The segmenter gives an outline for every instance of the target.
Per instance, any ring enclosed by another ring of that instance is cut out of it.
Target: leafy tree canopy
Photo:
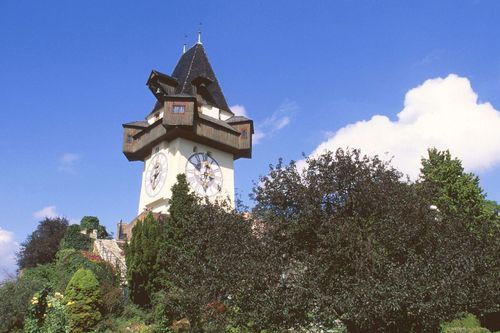
[[[257,299],[263,296],[258,293],[260,283],[265,279],[255,278],[267,272],[261,267],[262,260],[258,260],[260,251],[257,240],[252,233],[251,223],[224,204],[213,204],[207,201],[201,202],[190,191],[184,175],[179,175],[172,189],[173,194],[170,204],[170,215],[166,221],[162,246],[157,258],[158,275],[155,284],[155,291],[152,296],[156,314],[160,318],[160,322],[172,322],[188,318],[192,330],[196,331],[211,325],[213,331],[222,331],[229,323],[245,325],[255,318],[253,310],[256,306]]]
[[[21,244],[21,248],[17,255],[17,263],[21,269],[33,267],[39,264],[49,263],[53,260],[68,226],[68,220],[65,218],[58,217],[54,218],[46,218],[40,222],[36,230],[28,236],[27,240]]]
[[[328,327],[333,319],[341,319],[352,332],[438,332],[440,322],[452,319],[460,312],[469,310],[479,314],[495,307],[497,295],[490,292],[499,288],[500,263],[497,243],[498,229],[481,229],[481,237],[471,233],[468,227],[472,219],[479,219],[482,210],[474,210],[483,195],[473,185],[477,185],[475,178],[466,177],[467,198],[470,208],[459,217],[455,214],[443,215],[429,208],[434,199],[433,195],[425,195],[412,184],[403,181],[400,173],[377,158],[364,157],[357,151],[338,151],[307,160],[306,168],[301,172],[294,163],[272,167],[268,175],[262,178],[254,191],[255,203],[254,216],[264,224],[263,246],[268,246],[269,260],[284,274],[280,286],[265,295],[275,295],[275,316],[269,316],[274,327],[283,329],[298,325],[305,326],[315,321]]]
[[[93,230],[97,230],[97,229],[99,226],[99,220],[97,217],[93,216],[85,216],[81,219],[80,224],[80,225],[82,229]]]
[[[473,174],[465,172],[460,160],[452,157],[449,151],[440,151],[434,148],[428,150],[428,157],[423,159],[420,178],[418,183],[421,189],[427,192],[432,198],[433,204],[444,214],[470,218],[476,222],[489,218],[493,215],[493,211],[489,207],[483,191],[479,185],[479,178]]]
[[[92,242],[89,236],[81,233],[81,229],[80,226],[75,224],[76,225],[70,225],[67,229],[63,238],[61,242],[61,248],[64,249],[72,248],[78,250],[89,250]]]
[[[106,226],[101,225],[99,220],[97,217],[93,216],[84,216],[80,222],[80,226],[82,230],[96,230],[97,232],[97,238],[100,239],[106,239],[110,237],[110,235],[107,231],[105,227]]]

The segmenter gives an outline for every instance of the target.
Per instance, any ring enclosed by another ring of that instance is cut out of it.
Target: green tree
[[[101,295],[99,283],[92,271],[85,269],[79,269],[73,276],[67,285],[64,298],[67,309],[70,331],[75,333],[88,332],[100,321],[102,316],[100,311],[101,301]]]
[[[80,226],[83,231],[83,229],[90,230],[97,230],[100,224],[98,218],[94,216],[85,216],[81,219],[80,224]]]
[[[51,262],[54,258],[63,237],[68,226],[68,222],[66,218],[57,217],[55,218],[46,218],[40,222],[36,230],[28,236],[27,240],[21,244],[21,248],[17,255],[17,263],[21,269],[33,267],[39,264],[43,264]]]
[[[67,229],[61,243],[60,247],[63,249],[72,248],[78,250],[89,250],[92,242],[89,236],[81,233],[81,229],[79,225],[70,225]]]
[[[127,276],[129,284],[130,296],[133,302],[143,307],[149,307],[151,303],[151,297],[154,281],[157,271],[156,265],[158,253],[160,246],[162,227],[161,223],[154,218],[152,214],[148,214],[144,220],[139,222],[133,227],[131,240],[125,250],[127,270]]]
[[[97,217],[93,216],[84,216],[80,222],[80,226],[82,230],[96,230],[97,232],[97,238],[100,239],[106,239],[110,238],[110,234],[106,230],[105,226],[101,225],[99,220]]]
[[[308,159],[304,171],[299,171],[294,163],[273,167],[254,190],[255,205],[254,216],[264,224],[262,240],[272,266],[268,274],[272,277],[280,271],[283,279],[260,295],[265,299],[261,312],[270,327],[280,330],[317,323],[331,327],[333,319],[340,319],[347,327],[350,333],[365,332],[438,332],[440,323],[452,319],[462,311],[484,312],[494,307],[499,285],[500,260],[494,240],[499,231],[488,224],[479,233],[471,233],[468,224],[479,217],[469,211],[458,218],[456,214],[444,215],[429,208],[434,196],[423,195],[413,184],[402,181],[402,174],[376,158],[363,157],[358,151],[339,151]]]
[[[155,283],[156,292],[152,295],[158,322],[165,324],[188,319],[192,331],[201,331],[209,329],[216,331],[224,331],[229,324],[238,325],[245,325],[254,318],[249,310],[254,308],[254,301],[259,296],[253,297],[260,287],[258,284],[264,280],[255,278],[263,273],[257,254],[259,251],[258,242],[252,233],[251,222],[234,212],[225,203],[213,204],[207,201],[201,202],[190,191],[184,175],[179,175],[176,183],[172,188],[172,195],[170,205],[170,215],[167,219],[157,266],[160,272]]]
[[[486,200],[486,205],[485,203],[487,214],[490,214],[492,217],[492,219],[497,221],[497,223],[500,223],[500,205],[499,203],[493,200]]]
[[[483,221],[491,216],[493,212],[489,211],[483,190],[479,187],[479,178],[473,174],[465,172],[460,160],[452,157],[448,150],[442,151],[433,148],[428,150],[428,157],[423,159],[420,178],[418,182],[420,189],[427,192],[433,199],[433,204],[444,214],[460,217],[470,218],[474,221]]]

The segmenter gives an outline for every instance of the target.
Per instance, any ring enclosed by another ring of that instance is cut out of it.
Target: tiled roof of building
[[[203,47],[201,43],[197,43],[182,55],[177,64],[171,76],[176,79],[179,85],[176,88],[176,93],[179,94],[195,95],[193,88],[192,82],[197,79],[203,81],[205,84],[206,89],[212,98],[212,102],[217,108],[225,110],[232,113],[228,106],[220,86]]]

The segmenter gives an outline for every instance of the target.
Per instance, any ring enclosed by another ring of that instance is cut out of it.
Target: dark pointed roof
[[[177,64],[171,76],[177,79],[179,85],[176,88],[176,94],[185,94],[193,96],[195,95],[193,84],[198,85],[198,93],[205,91],[210,95],[210,102],[216,107],[232,113],[226,101],[204,49],[201,43],[197,43],[182,55]]]

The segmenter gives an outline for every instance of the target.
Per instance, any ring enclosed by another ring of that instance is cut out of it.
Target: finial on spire
[[[198,39],[197,44],[202,44],[201,39],[202,22],[200,22],[199,25],[198,35]]]
[[[183,50],[183,54],[186,53],[187,39],[187,34],[184,34],[184,39]]]

